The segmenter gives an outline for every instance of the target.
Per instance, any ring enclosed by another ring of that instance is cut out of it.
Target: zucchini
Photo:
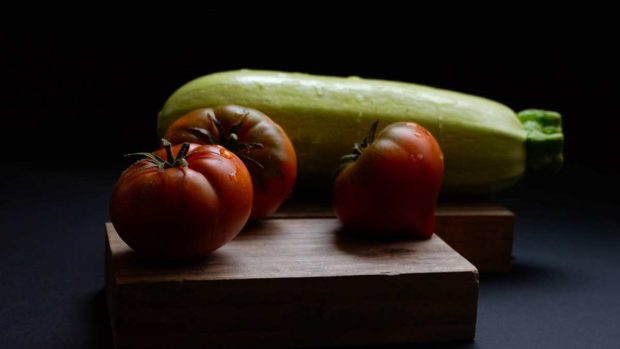
[[[197,108],[231,104],[235,104],[261,110],[282,126],[293,142],[298,156],[298,186],[331,188],[332,174],[337,167],[341,156],[350,152],[352,145],[362,139],[373,121],[380,120],[380,128],[397,121],[413,121],[425,127],[435,136],[443,150],[445,161],[445,175],[442,189],[444,193],[482,194],[501,190],[517,182],[528,168],[539,169],[558,168],[562,162],[562,142],[561,118],[558,113],[539,110],[527,110],[518,115],[505,105],[476,96],[409,83],[363,79],[356,77],[340,78],[268,71],[240,70],[210,74],[189,82],[177,90],[167,101],[158,115],[158,134],[163,135],[168,126],[181,116]]]

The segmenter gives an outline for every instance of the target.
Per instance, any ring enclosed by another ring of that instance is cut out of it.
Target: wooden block
[[[361,345],[473,339],[475,332],[478,286],[478,274],[476,268],[436,236],[428,240],[379,242],[346,239],[335,233],[341,225],[335,218],[318,219],[271,219],[250,227],[231,242],[201,261],[189,263],[155,263],[139,259],[119,237],[111,224],[107,223],[106,285],[115,343],[118,348],[284,347],[301,347],[331,345]]]
[[[474,265],[482,273],[508,272],[511,268],[512,262],[512,252],[515,218],[514,213],[499,205],[483,201],[465,201],[461,202],[447,202],[439,204],[436,211],[436,232],[442,239]],[[275,214],[273,218],[323,218],[334,217],[334,213],[329,205],[323,202],[309,202],[291,201]]]
[[[512,252],[515,218],[512,212],[501,206],[489,203],[481,202],[477,203],[446,203],[439,206],[436,215],[436,232],[442,239],[474,265],[483,273],[506,272],[511,269],[512,261]]]

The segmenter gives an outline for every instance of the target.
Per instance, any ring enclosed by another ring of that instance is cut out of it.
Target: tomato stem
[[[167,140],[162,138],[161,141],[162,144],[165,149],[167,158],[166,161],[167,164],[171,166],[174,166],[172,165],[174,162],[174,156],[172,152],[172,144]]]
[[[141,152],[139,153],[134,153],[123,155],[126,157],[132,156],[136,156],[145,157],[149,159],[154,163],[157,164],[160,169],[162,169],[165,167],[166,161],[164,160],[160,157],[153,153]]]
[[[187,167],[188,163],[186,159],[186,156],[189,149],[190,144],[186,142],[182,144],[182,145],[173,164],[174,167],[178,167],[180,166]]]
[[[255,142],[245,143],[239,142],[239,132],[248,115],[247,111],[241,117],[239,121],[230,127],[226,136],[221,123],[213,114],[208,114],[217,131],[218,139],[216,139],[206,128],[192,127],[188,130],[196,137],[206,144],[218,144],[232,152],[240,158],[246,163],[252,163],[262,169],[265,167],[260,162],[244,153],[257,149],[263,148],[263,144]]]
[[[363,152],[365,148],[374,142],[378,126],[379,120],[376,120],[371,126],[367,135],[363,140],[354,144],[353,148],[351,153],[341,157],[339,166],[337,168],[334,177],[338,175],[349,163],[356,161]]]
[[[175,160],[172,150],[172,144],[165,139],[161,139],[162,145],[165,147],[167,159],[165,160],[154,153],[149,153],[145,152],[126,154],[125,157],[133,156],[137,156],[144,157],[148,159],[152,162],[156,164],[160,169],[164,169],[183,166],[183,167],[187,167],[188,165],[186,158],[190,145],[189,143],[183,143]]]

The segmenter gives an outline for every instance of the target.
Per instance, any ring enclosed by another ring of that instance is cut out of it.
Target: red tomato
[[[230,105],[213,108],[204,108],[195,110],[183,116],[174,122],[167,130],[164,137],[173,143],[188,142],[206,144],[220,144],[236,154],[244,161],[251,175],[254,189],[254,200],[251,218],[258,219],[268,216],[277,210],[282,203],[290,194],[296,178],[296,155],[291,141],[282,128],[264,114],[257,110]]]
[[[400,122],[388,126],[374,138],[377,123],[374,124],[369,136],[363,141],[355,145],[353,154],[344,157],[340,172],[336,178],[333,190],[333,208],[347,230],[375,236],[415,236],[427,238],[431,236],[435,227],[435,207],[443,175],[443,155],[437,142],[431,134],[421,126],[410,122]]]
[[[253,195],[250,175],[242,161],[222,146],[187,144],[160,150],[152,154],[140,154],[149,157],[135,163],[124,171],[114,187],[110,202],[110,216],[119,236],[138,253],[148,256],[165,259],[189,259],[203,256],[220,247],[235,237],[247,222],[251,211]]]

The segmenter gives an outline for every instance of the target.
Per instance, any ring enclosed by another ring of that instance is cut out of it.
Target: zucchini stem
[[[522,124],[526,134],[526,139],[525,143],[527,158],[527,170],[536,172],[545,171],[556,171],[560,169],[563,163],[563,149],[564,137],[562,131],[561,115],[557,112],[537,109],[528,109],[520,112],[517,115]]]

